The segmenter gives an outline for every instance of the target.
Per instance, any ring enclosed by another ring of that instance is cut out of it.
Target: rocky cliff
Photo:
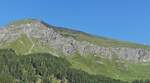
[[[103,57],[106,58],[111,59],[115,57],[119,59],[120,60],[125,60],[133,62],[150,62],[150,49],[148,46],[147,48],[139,47],[140,48],[118,46],[108,46],[98,45],[94,43],[90,42],[85,39],[86,40],[78,40],[72,36],[71,35],[65,36],[61,34],[61,31],[58,31],[59,29],[56,30],[53,26],[48,26],[40,21],[31,20],[33,21],[31,22],[29,22],[17,24],[13,24],[13,23],[7,26],[6,28],[0,29],[0,46],[2,47],[9,44],[10,43],[15,41],[23,35],[26,35],[31,41],[34,40],[39,43],[43,45],[45,45],[60,52],[63,55],[70,56],[74,55],[75,56],[77,54],[83,56],[90,55],[94,57],[95,56]],[[33,48],[34,46],[36,49],[36,45],[35,45],[31,47]],[[33,41],[32,43],[34,43]]]

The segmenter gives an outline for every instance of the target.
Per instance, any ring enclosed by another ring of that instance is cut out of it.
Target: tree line
[[[16,55],[15,51],[10,49],[1,49],[0,52],[0,83],[53,83],[54,77],[56,80],[60,80],[59,83],[127,83],[125,82],[100,75],[92,75],[85,72],[84,71],[70,68],[70,64],[71,65],[66,59],[60,57],[56,57],[50,54],[45,53],[41,53],[24,55]],[[137,82],[132,82],[135,83]]]

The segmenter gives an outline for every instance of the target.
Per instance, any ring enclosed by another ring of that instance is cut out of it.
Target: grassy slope
[[[5,46],[4,48],[11,48],[15,50],[16,52],[16,53],[20,54],[24,54],[27,53],[32,45],[32,42],[28,39],[26,35],[23,35],[15,41]]]
[[[115,58],[114,60],[110,60],[98,57],[86,56],[87,57],[83,56],[82,57],[80,56],[70,56],[69,58],[68,56],[68,60],[72,63],[72,67],[74,68],[81,69],[85,71],[90,73],[91,74],[99,74],[111,77],[116,79],[120,79],[122,80],[131,82],[132,81],[135,79],[149,79],[150,75],[149,68],[150,70],[150,65],[137,64],[133,64],[125,62],[126,61],[122,62],[116,62]]]
[[[80,41],[87,41],[97,45],[109,47],[112,46],[119,47],[123,47],[138,48],[150,48],[150,46],[142,45],[143,44],[138,44],[130,42],[119,41],[112,39],[104,37],[97,36],[91,35],[90,34],[79,31],[77,31],[65,28],[54,27],[55,30],[61,34],[67,37],[69,36],[70,38],[70,36]]]
[[[50,53],[56,56],[63,54],[61,53],[56,50],[49,47],[47,46],[49,45],[45,44],[38,43],[38,40],[32,38],[32,39],[27,37],[24,33],[22,36],[17,39],[17,40],[13,42],[8,44],[9,45],[4,45],[1,47],[0,48],[4,49],[5,48],[11,48],[15,50],[17,54],[23,54],[38,53]]]

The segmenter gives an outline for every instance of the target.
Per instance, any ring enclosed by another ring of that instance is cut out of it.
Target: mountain
[[[24,20],[20,20],[12,22],[5,26],[4,28],[0,29],[0,48],[3,49],[13,49],[17,55],[28,56],[29,54],[38,53],[47,53],[52,54],[52,55],[57,57],[66,59],[71,64],[70,68],[76,69],[80,69],[92,75],[103,75],[117,80],[117,79],[130,82],[134,80],[147,79],[149,79],[150,75],[150,46],[143,45],[134,43],[126,42],[98,36],[96,36],[83,32],[66,28],[50,25],[42,21],[34,19],[22,19]]]

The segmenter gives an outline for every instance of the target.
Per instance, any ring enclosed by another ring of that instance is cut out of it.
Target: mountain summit
[[[11,49],[15,50],[18,55],[21,54],[26,55],[32,53],[49,53],[54,55],[55,56],[59,57],[63,57],[70,61],[72,63],[72,67],[79,69],[81,69],[92,74],[102,74],[115,78],[120,79],[127,80],[131,77],[125,77],[129,74],[138,76],[142,75],[138,73],[133,69],[139,67],[139,68],[144,66],[145,68],[149,67],[147,66],[150,61],[150,47],[148,46],[126,42],[111,39],[103,37],[99,37],[88,34],[83,32],[70,29],[53,26],[46,23],[45,22],[34,19],[23,19],[25,20],[20,20],[13,22],[9,24],[4,28],[0,30],[0,48],[3,49],[11,48]],[[127,73],[122,75],[126,75],[121,77],[121,76],[123,72],[121,71],[126,71]],[[136,70],[139,72],[143,72],[143,70]],[[144,76],[145,78],[150,75],[146,75],[148,76]],[[141,64],[139,65],[137,67],[137,64]],[[144,70],[147,71],[149,70]],[[133,73],[128,73],[131,72]]]

